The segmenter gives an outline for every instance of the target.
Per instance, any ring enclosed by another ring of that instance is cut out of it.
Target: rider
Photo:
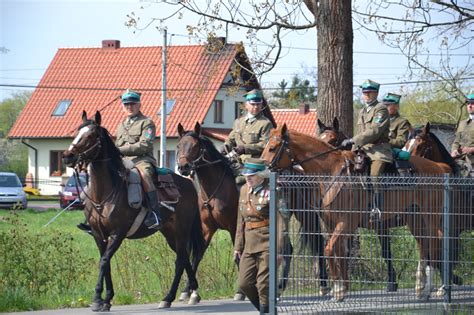
[[[474,92],[470,92],[467,96],[466,106],[469,117],[467,119],[460,122],[456,132],[456,136],[454,141],[452,145],[452,149],[451,156],[455,158],[461,169],[461,175],[464,177],[474,177]]]
[[[393,160],[391,148],[389,143],[390,121],[389,114],[386,106],[379,103],[377,99],[379,91],[380,84],[371,80],[366,80],[361,86],[364,104],[366,105],[360,110],[357,124],[358,130],[357,135],[350,139],[346,139],[341,143],[342,147],[353,143],[357,147],[361,147],[371,160],[370,176],[372,177],[374,190],[373,208],[370,215],[372,220],[378,220],[381,216],[381,208],[383,204],[383,196],[377,184],[377,177],[381,175],[385,169]]]
[[[411,127],[410,122],[405,118],[400,116],[399,111],[399,107],[401,96],[393,93],[389,93],[383,98],[383,102],[387,107],[390,118],[390,123],[389,142],[392,148],[402,149],[406,143]]]
[[[156,176],[156,161],[153,155],[153,145],[155,138],[156,127],[151,118],[144,116],[140,110],[141,104],[140,100],[141,98],[140,93],[132,90],[127,90],[121,97],[123,110],[127,116],[118,126],[116,140],[115,144],[125,159],[133,162],[142,175],[143,185],[150,210],[145,218],[144,223],[149,229],[159,229],[161,222],[160,208],[162,207],[158,201],[156,192],[156,188],[153,182],[153,177]]]
[[[247,112],[246,115],[235,120],[232,131],[230,133],[224,144],[224,154],[233,150],[239,157],[242,163],[245,163],[246,159],[251,157],[256,158],[260,156],[268,140],[270,130],[274,127],[271,122],[263,113],[263,96],[260,90],[255,89],[245,93],[245,107]],[[240,176],[236,178],[237,183],[241,184],[245,181],[243,177]]]

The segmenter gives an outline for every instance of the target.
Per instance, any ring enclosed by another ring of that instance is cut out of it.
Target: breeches
[[[244,249],[240,262],[239,269],[239,286],[252,303],[259,302],[260,305],[264,304],[268,306],[269,296],[269,251],[265,251],[252,254],[246,253]]]
[[[157,190],[156,189],[156,188],[153,181],[153,177],[154,177],[156,173],[155,168],[153,164],[146,161],[140,161],[135,165],[139,170],[142,175],[143,185],[145,192],[149,192]]]

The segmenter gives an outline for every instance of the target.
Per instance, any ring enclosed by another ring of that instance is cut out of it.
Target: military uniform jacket
[[[269,205],[270,193],[268,180],[265,180],[262,185],[254,189],[250,188],[247,184],[243,185],[240,192],[238,219],[237,220],[237,227],[234,250],[241,252],[246,251],[244,252],[251,254],[269,250],[269,225],[251,229],[248,226],[248,222],[259,222],[269,218]]]
[[[356,146],[360,146],[367,154],[371,160],[378,160],[386,162],[392,162],[393,158],[388,136],[389,135],[390,121],[388,111],[385,105],[378,103],[369,107],[368,111],[366,106],[360,110],[357,126],[358,131],[357,134],[353,139]]]
[[[452,145],[452,151],[458,150],[461,147],[474,147],[474,121],[469,118],[468,119],[461,121],[456,132],[455,140]],[[474,163],[474,155],[471,154],[467,157],[472,165]]]
[[[268,140],[270,131],[273,127],[271,122],[261,113],[256,116],[254,120],[247,120],[246,116],[236,119],[233,126],[233,129],[230,133],[225,143],[227,147],[232,148],[239,146],[243,146],[245,149],[245,153],[240,156],[243,163],[248,157],[259,158]]]
[[[143,161],[147,161],[156,165],[156,161],[153,155],[153,145],[155,138],[156,128],[154,122],[148,117],[139,112],[134,118],[126,118],[123,122],[119,124],[117,131],[116,146],[125,157],[125,158],[130,160],[135,164]]]
[[[402,149],[404,146],[408,138],[409,132],[411,126],[408,120],[402,117],[397,113],[396,115],[390,118],[390,127],[389,138],[390,138],[389,142],[392,148],[397,148]]]

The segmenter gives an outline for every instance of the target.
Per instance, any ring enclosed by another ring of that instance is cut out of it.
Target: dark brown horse
[[[68,149],[63,154],[63,160],[67,166],[76,168],[87,167],[90,177],[85,208],[85,215],[92,229],[92,234],[100,252],[99,274],[92,306],[93,311],[109,311],[114,293],[110,264],[111,259],[125,238],[142,238],[153,234],[156,230],[146,228],[142,223],[134,233],[132,227],[141,210],[129,207],[127,189],[127,171],[122,161],[120,153],[114,144],[107,130],[101,126],[101,114],[97,112],[94,119],[88,120],[85,110],[82,115],[83,123],[78,129],[78,134]],[[160,308],[170,307],[175,298],[181,276],[185,269],[189,279],[191,288],[195,294],[195,303],[200,299],[197,293],[198,283],[189,258],[192,253],[193,260],[200,260],[204,250],[204,241],[202,236],[196,189],[191,181],[173,173],[172,177],[181,195],[180,199],[175,205],[175,209],[162,214],[165,220],[161,231],[170,247],[176,252],[175,271],[174,279],[169,292],[160,304]],[[106,286],[105,299],[101,298],[104,288],[104,281]]]
[[[178,165],[178,169],[181,174],[185,176],[192,176],[196,184],[199,188],[199,203],[201,220],[206,250],[214,235],[218,229],[223,229],[229,232],[233,245],[235,239],[239,197],[239,192],[236,185],[234,176],[228,160],[217,150],[212,142],[208,138],[201,136],[201,125],[197,122],[193,131],[185,131],[181,124],[178,125],[179,141],[177,147]],[[189,293],[190,289],[188,284],[179,298],[184,300]],[[196,265],[192,267],[197,268],[199,261],[196,261]]]
[[[426,266],[431,261],[439,261],[441,249],[441,214],[443,203],[443,193],[428,188],[414,192],[413,189],[389,190],[384,193],[382,220],[388,220],[398,213],[406,217],[402,220],[407,223],[418,244],[421,259],[417,276],[416,296],[423,299],[429,298],[431,287],[426,285],[426,279],[422,277]],[[360,195],[353,189],[327,190],[322,185],[319,190],[323,199],[320,217],[330,232],[330,237],[325,247],[324,254],[328,258],[331,277],[334,281],[334,298],[338,301],[342,301],[348,289],[349,277],[347,261],[346,243],[348,239],[362,223],[372,198],[368,193]],[[271,169],[286,169],[296,165],[304,169],[305,173],[325,174],[332,176],[339,176],[351,171],[354,159],[354,152],[336,150],[332,146],[316,138],[290,130],[285,125],[270,132],[270,138],[262,154],[262,158],[268,162]],[[450,172],[449,166],[433,162],[420,157],[413,157],[411,161],[416,171],[421,174],[440,175]],[[352,211],[337,211],[337,209],[352,209]]]

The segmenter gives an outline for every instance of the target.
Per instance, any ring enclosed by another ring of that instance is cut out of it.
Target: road
[[[37,211],[45,211],[52,208],[53,209],[60,209],[59,205],[59,201],[52,200],[50,201],[28,201],[28,207]]]
[[[179,302],[173,303],[172,307],[168,309],[158,309],[158,304],[131,305],[119,306],[112,306],[111,311],[101,313],[93,312],[88,308],[61,309],[57,310],[49,310],[9,313],[3,313],[1,314],[24,315],[60,315],[64,314],[71,315],[85,315],[96,314],[119,315],[143,315],[166,314],[180,315],[189,314],[210,314],[214,315],[223,314],[257,314],[257,312],[248,300],[244,301],[235,301],[227,299],[225,300],[203,300],[197,305],[192,306]]]

